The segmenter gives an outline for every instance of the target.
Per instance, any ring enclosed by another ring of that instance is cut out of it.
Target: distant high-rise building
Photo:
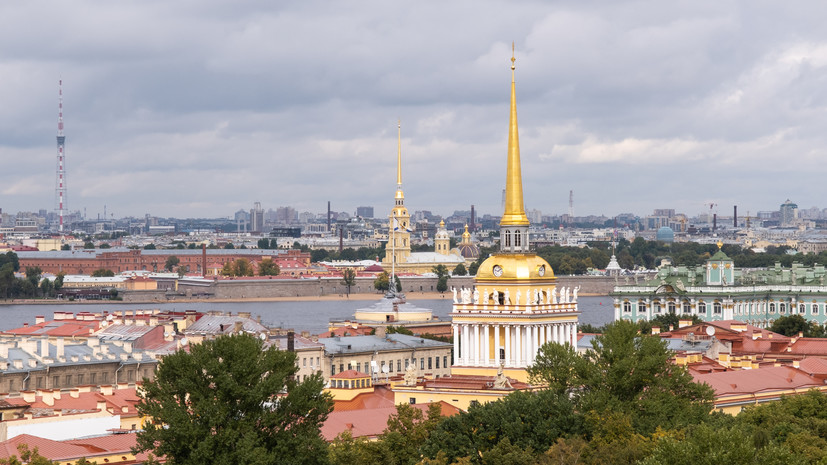
[[[263,231],[264,223],[264,212],[259,201],[254,203],[254,208],[250,210],[250,228],[251,232],[256,233],[260,233]]]
[[[288,224],[296,222],[298,219],[298,215],[295,209],[292,207],[286,206],[288,207],[279,207],[276,211],[276,222],[280,224]]]
[[[798,219],[798,208],[797,204],[791,202],[788,198],[785,203],[781,204],[779,214],[780,212],[780,222],[781,226],[788,226],[794,224],[795,220]]]
[[[374,218],[374,207],[370,206],[361,206],[356,208],[356,216],[364,218]]]

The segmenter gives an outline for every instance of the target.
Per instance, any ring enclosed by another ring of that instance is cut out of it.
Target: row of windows
[[[772,302],[767,305],[762,303],[753,303],[735,304],[734,314],[738,315],[762,314],[765,308],[771,314],[786,314],[789,306],[784,302],[776,303]],[[682,303],[682,313],[687,314],[694,314],[693,308],[689,302]],[[810,315],[818,315],[820,312],[820,307],[818,303],[809,304]],[[652,302],[652,309],[653,313],[658,314],[662,313],[662,305],[658,302]],[[707,305],[703,302],[698,302],[698,314],[705,314],[707,310]],[[675,302],[667,302],[667,309],[669,313],[676,313],[677,308]],[[807,313],[808,304],[800,303],[798,306],[798,313],[803,315]],[[632,313],[632,304],[628,301],[623,303],[623,313]],[[716,301],[713,305],[713,314],[721,314],[721,304]],[[638,312],[642,313],[646,311],[647,307],[645,303],[641,302],[638,305]],[[791,305],[789,307],[791,315],[795,313],[795,306]]]
[[[444,355],[440,361],[440,357],[424,357],[419,360],[420,370],[425,370],[427,365],[427,369],[433,369],[448,368],[448,357]],[[339,373],[351,369],[361,372],[369,372],[370,366],[368,362],[365,362],[364,371],[362,369],[362,363],[358,361],[355,365],[348,363],[346,368],[344,363],[339,363]],[[396,369],[394,371],[394,364],[392,360],[387,364],[389,373],[403,371],[402,365],[403,359],[397,359],[395,365]],[[404,359],[404,367],[406,371],[411,363],[416,366],[418,359],[414,358],[412,359]],[[386,365],[386,361],[383,360],[378,368],[381,373]],[[336,375],[336,365],[331,363],[331,375]]]
[[[652,313],[659,314],[663,313],[663,307],[660,302],[652,302]],[[684,302],[682,308],[682,313],[687,314],[695,314],[693,307],[688,302]],[[720,302],[714,302],[712,306],[713,314],[722,314],[722,306]],[[699,302],[697,307],[698,309],[698,314],[707,314],[707,304],[704,302]],[[668,313],[677,314],[677,305],[673,302],[669,302],[667,306]],[[632,313],[632,304],[628,301],[623,303],[623,313]],[[637,306],[639,313],[645,313],[647,310],[647,305],[640,301]]]

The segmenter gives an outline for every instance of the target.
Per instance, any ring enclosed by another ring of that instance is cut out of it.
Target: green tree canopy
[[[440,264],[433,267],[432,268],[432,272],[436,274],[438,278],[440,278],[444,276],[449,276],[449,272],[448,268],[444,265]]]
[[[355,285],[356,275],[356,271],[351,268],[344,268],[343,273],[342,284],[346,286],[348,295],[350,294],[351,286]]]
[[[109,269],[101,268],[93,271],[91,274],[92,277],[114,277],[114,272]]]
[[[180,351],[166,357],[160,362],[154,381],[146,381],[139,393],[138,412],[148,418],[143,431],[138,433],[136,449],[165,456],[170,464],[327,464],[327,445],[318,430],[332,408],[332,399],[322,392],[324,381],[320,374],[311,375],[302,382],[295,381],[296,353],[278,350],[274,345],[265,350],[260,339],[247,335],[231,335],[190,346],[190,352]]]
[[[179,264],[180,260],[177,256],[171,255],[166,260],[165,265],[165,269],[170,272],[174,270]]]
[[[387,291],[389,288],[389,277],[388,273],[383,271],[377,275],[374,281],[374,286],[376,290],[383,291]]]
[[[464,264],[460,263],[454,269],[452,273],[452,275],[457,276],[465,276],[469,273],[468,272]]]
[[[262,259],[258,266],[259,274],[261,276],[276,276],[280,274],[280,267],[270,258]]]

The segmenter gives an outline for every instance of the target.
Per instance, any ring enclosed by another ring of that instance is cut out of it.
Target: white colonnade
[[[504,363],[506,367],[525,367],[532,364],[541,346],[547,342],[568,343],[576,348],[577,338],[577,321],[572,322],[494,324],[480,323],[456,323],[452,324],[454,349],[454,365],[492,367]],[[491,346],[492,338],[493,331],[493,349]]]

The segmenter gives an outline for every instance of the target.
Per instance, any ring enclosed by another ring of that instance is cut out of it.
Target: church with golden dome
[[[483,375],[495,375],[499,369],[507,376],[522,381],[527,380],[526,368],[532,365],[540,347],[550,341],[575,345],[579,312],[577,308],[577,289],[564,288],[558,289],[553,271],[544,259],[531,252],[529,238],[529,222],[524,207],[519,144],[514,73],[516,60],[512,54],[512,80],[506,172],[505,209],[500,224],[500,246],[498,252],[490,256],[479,266],[473,289],[454,290],[454,305],[451,313],[454,349],[452,374]]]
[[[401,124],[399,126],[397,162],[397,186],[394,202],[394,206],[389,217],[388,230],[388,240],[385,247],[386,252],[381,264],[386,272],[411,273],[417,274],[430,273],[435,266],[444,265],[450,273],[459,264],[468,265],[475,260],[479,253],[477,249],[477,254],[473,259],[467,260],[462,250],[467,251],[477,247],[471,243],[467,227],[461,245],[463,249],[450,247],[450,236],[442,220],[434,238],[435,252],[411,252],[411,235],[413,228],[410,219],[410,215],[404,203],[404,193],[402,187]]]

